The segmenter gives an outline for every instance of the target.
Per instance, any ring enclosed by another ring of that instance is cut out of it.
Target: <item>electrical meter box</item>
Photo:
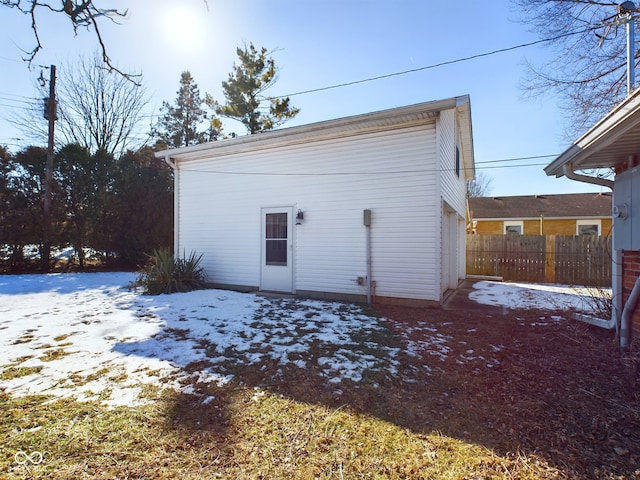
[[[640,250],[640,166],[639,166],[616,175],[614,187],[613,210],[614,248],[617,250]]]

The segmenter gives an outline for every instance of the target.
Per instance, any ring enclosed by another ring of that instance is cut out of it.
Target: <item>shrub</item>
[[[608,319],[612,317],[613,306],[612,297],[612,292],[610,288],[596,287],[586,287],[586,295],[584,295],[585,303],[594,316],[604,319]]]
[[[168,248],[154,250],[146,264],[141,270],[138,277],[132,286],[135,288],[140,287],[144,289],[144,293],[150,295],[168,294],[178,292],[185,292],[206,288],[206,273],[201,265],[202,255],[196,255],[193,251],[188,257],[175,258]]]

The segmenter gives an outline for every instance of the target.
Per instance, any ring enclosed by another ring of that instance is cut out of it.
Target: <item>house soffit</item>
[[[610,168],[626,161],[632,155],[640,155],[640,89],[638,89],[613,110],[544,169],[547,175],[563,176],[563,165],[571,165],[574,170],[583,170],[599,168]]]

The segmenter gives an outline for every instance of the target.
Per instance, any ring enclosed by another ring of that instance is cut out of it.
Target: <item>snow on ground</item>
[[[479,281],[474,284],[475,291],[469,294],[469,298],[481,304],[500,306],[516,309],[567,310],[577,311],[588,314],[593,313],[594,303],[592,299],[594,293],[598,293],[596,288],[583,288],[552,284],[534,284],[507,282]],[[611,289],[601,289],[603,293],[611,294]]]
[[[344,378],[358,383],[368,371],[396,375],[400,350],[375,341],[377,332],[385,332],[381,320],[364,314],[359,306],[339,303],[291,299],[277,299],[222,290],[208,290],[160,296],[145,296],[126,288],[136,277],[130,273],[64,274],[0,276],[0,389],[13,396],[39,394],[88,400],[96,399],[107,405],[134,405],[144,402],[144,385],[170,387],[193,394],[193,384],[213,382],[223,386],[233,378],[230,367],[235,364],[259,365],[267,361],[298,368],[319,367],[329,383],[338,383]],[[556,285],[552,291],[529,285],[486,282],[478,282],[472,296],[478,302],[517,307],[548,308],[551,301],[576,299],[577,293]],[[435,330],[433,335],[434,355],[446,355],[446,347]],[[318,345],[331,354],[317,358],[309,365],[309,350]]]

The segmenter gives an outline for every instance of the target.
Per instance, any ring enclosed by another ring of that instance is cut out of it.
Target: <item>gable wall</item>
[[[466,206],[465,202],[466,194],[466,183],[464,177],[462,151],[459,147],[460,155],[459,176],[455,170],[456,147],[460,144],[458,137],[458,130],[456,126],[455,110],[445,110],[439,113],[438,128],[440,163],[439,173],[442,191],[442,199],[463,218],[466,214]]]
[[[296,290],[365,295],[365,287],[357,285],[357,277],[366,275],[364,209],[372,209],[372,275],[376,296],[439,300],[434,272],[438,257],[440,207],[432,192],[437,191],[435,169],[436,146],[435,123],[422,126],[224,156],[219,158],[180,163],[178,176],[180,196],[177,231],[179,251],[202,253],[204,265],[213,283],[258,287],[260,282],[260,207],[292,206],[304,212],[304,222],[294,227],[294,283]]]
[[[442,248],[449,251],[442,250],[441,270],[440,277],[442,281],[440,288],[442,292],[456,287],[460,279],[465,278],[466,260],[466,185],[464,169],[463,152],[456,117],[455,110],[445,110],[440,113],[438,124],[439,169],[438,173],[441,190],[443,217],[442,225],[450,231],[442,233]],[[459,169],[456,173],[456,147],[458,147],[459,155]]]

